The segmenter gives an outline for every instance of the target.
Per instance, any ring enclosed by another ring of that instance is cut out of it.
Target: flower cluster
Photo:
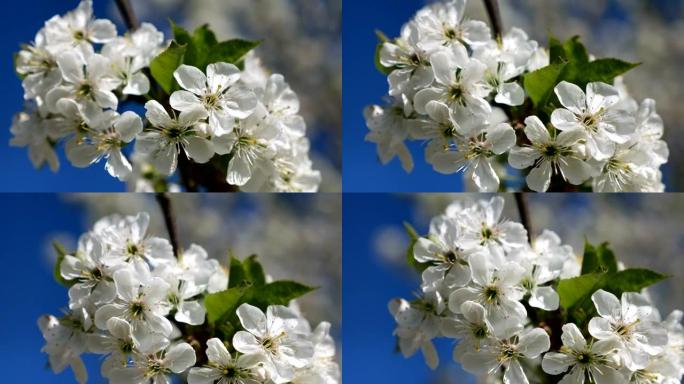
[[[91,231],[80,237],[76,253],[63,255],[58,266],[60,278],[69,286],[69,305],[63,317],[46,315],[39,318],[38,324],[46,341],[43,351],[49,355],[50,366],[56,374],[71,366],[79,383],[86,383],[88,377],[81,355],[85,353],[94,353],[104,356],[100,372],[113,383],[169,383],[172,376],[187,377],[187,382],[193,384],[228,383],[339,383],[339,369],[335,359],[335,342],[329,334],[330,324],[322,321],[314,330],[294,306],[268,305],[265,312],[245,301],[236,310],[238,329],[231,332],[231,339],[219,338],[207,321],[209,309],[204,302],[211,294],[221,294],[230,287],[227,273],[217,260],[210,258],[202,247],[194,244],[177,257],[168,239],[151,236],[147,231],[149,216],[143,212],[135,216],[109,216],[98,221]]]
[[[280,74],[268,75],[252,53],[248,54],[243,71],[234,64],[218,61],[201,68],[183,64],[174,69],[173,78],[182,89],[166,94],[161,90],[151,65],[170,45],[152,24],[144,23],[134,31],[118,37],[115,25],[110,20],[93,18],[92,0],[83,0],[75,10],[48,20],[30,45],[24,45],[15,60],[16,71],[23,80],[24,97],[27,101],[26,110],[16,115],[12,128],[12,145],[27,147],[35,168],[47,163],[54,172],[59,168],[59,161],[55,150],[58,143],[64,140],[67,159],[76,167],[87,167],[106,158],[106,170],[113,176],[139,190],[155,190],[154,179],[164,179],[176,170],[179,154],[196,163],[206,163],[213,159],[228,154],[230,159],[222,170],[228,184],[250,191],[315,191],[320,183],[320,173],[312,169],[305,123],[299,112],[299,100]],[[123,105],[148,100],[145,104],[145,121],[134,111],[118,112]],[[135,148],[128,159],[123,150],[135,140]]]
[[[427,364],[434,369],[440,362],[432,340],[441,337],[459,340],[452,357],[467,371],[476,374],[489,374],[494,381],[515,384],[537,382],[540,375],[562,375],[562,383],[616,384],[621,383],[678,383],[684,373],[682,311],[674,311],[664,321],[646,293],[624,292],[619,298],[603,289],[587,292],[593,315],[586,324],[570,317],[573,312],[561,305],[560,286],[571,283],[587,267],[579,262],[570,246],[564,245],[556,234],[547,229],[530,244],[525,228],[519,223],[501,218],[504,201],[501,197],[475,203],[454,203],[441,215],[432,219],[428,236],[414,239],[412,252],[415,263],[422,272],[420,292],[415,300],[396,299],[389,302],[389,309],[398,324],[395,331],[403,356],[408,357],[421,350]]]
[[[465,19],[466,0],[454,0],[429,5],[422,9],[402,28],[400,37],[390,41],[383,36],[377,58],[380,69],[388,74],[389,92],[386,106],[374,105],[367,107],[364,113],[369,131],[366,140],[376,143],[379,158],[383,164],[398,156],[406,172],[413,170],[413,160],[405,140],[426,141],[425,158],[437,172],[448,174],[463,171],[481,192],[494,192],[500,188],[500,176],[505,175],[507,165],[524,171],[528,189],[540,192],[548,190],[553,180],[576,186],[586,185],[596,191],[663,191],[660,167],[668,161],[668,147],[662,139],[663,122],[655,110],[655,102],[649,98],[638,104],[626,91],[616,73],[601,75],[616,80],[613,85],[600,81],[574,79],[584,87],[559,78],[562,67],[554,67],[548,52],[522,30],[515,27],[495,40],[485,22]],[[562,81],[553,82],[553,94],[544,97],[545,104],[532,99],[528,88],[542,84],[529,80],[527,75],[549,70]],[[545,101],[555,97],[559,103]],[[600,71],[612,71],[606,65]],[[586,53],[583,46],[576,51]]]

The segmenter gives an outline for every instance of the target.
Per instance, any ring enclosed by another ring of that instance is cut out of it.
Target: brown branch
[[[127,27],[130,31],[134,31],[138,29],[139,25],[139,22],[134,12],[129,0],[114,0],[118,8]]]
[[[169,236],[174,252],[177,257],[181,254],[182,250],[181,246],[178,239],[175,223],[173,211],[170,200],[168,194],[164,193],[156,193],[155,196],[158,203],[162,211]]]
[[[484,0],[485,6],[492,25],[493,32],[497,40],[501,38],[503,33],[503,29],[500,11],[498,0]]]
[[[517,205],[520,218],[522,224],[527,231],[529,240],[532,241],[533,230],[530,218],[528,206],[527,205],[526,194],[519,192],[514,193],[515,200]]]

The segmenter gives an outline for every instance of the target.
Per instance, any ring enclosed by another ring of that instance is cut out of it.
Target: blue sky
[[[395,194],[345,194],[343,198],[343,273],[344,279],[343,294],[343,377],[345,382],[356,383],[428,383],[436,376],[425,364],[422,357],[418,354],[409,359],[404,359],[401,354],[395,352],[395,340],[392,334],[395,323],[387,308],[388,301],[396,297],[413,298],[413,294],[419,285],[418,276],[408,275],[383,262],[373,249],[373,239],[381,228],[396,225],[413,217],[414,206],[411,201]],[[438,347],[444,371],[438,372],[454,379],[448,382],[463,384],[475,383],[474,377],[462,371],[450,358],[452,346],[448,340],[441,340]],[[427,233],[427,228],[417,227],[418,233]]]
[[[416,164],[412,173],[408,174],[403,170],[397,158],[384,167],[377,158],[375,144],[363,141],[367,131],[362,112],[366,105],[375,104],[382,104],[382,97],[388,92],[387,78],[376,70],[374,64],[374,54],[377,41],[374,30],[380,30],[390,37],[399,36],[401,27],[425,2],[419,1],[400,2],[407,6],[398,6],[395,0],[374,0],[372,1],[348,1],[344,3],[343,26],[343,121],[344,125],[343,144],[344,149],[343,164],[343,190],[353,192],[381,192],[385,191],[406,192],[433,192],[462,190],[462,178],[460,174],[444,175],[434,172],[431,166],[423,161],[423,147],[421,142],[409,143]]]
[[[58,194],[3,194],[0,204],[0,208],[7,219],[1,224],[4,240],[2,258],[4,263],[3,296],[6,300],[0,318],[0,354],[2,361],[3,380],[7,382],[38,383],[75,383],[70,370],[56,376],[46,367],[47,355],[39,352],[44,343],[37,325],[37,319],[44,314],[61,315],[60,309],[66,306],[68,298],[66,289],[54,281],[50,264],[47,258],[46,251],[51,235],[60,234],[69,234],[75,238],[86,229],[83,209],[79,206],[63,202]],[[87,361],[92,383],[104,383],[103,379],[98,376],[99,371],[97,357],[91,355]]]

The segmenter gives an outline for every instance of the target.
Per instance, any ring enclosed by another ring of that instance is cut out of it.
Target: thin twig
[[[179,242],[176,229],[173,211],[169,197],[166,193],[156,193],[155,195],[163,214],[166,226],[169,236],[174,252],[174,254],[178,257],[182,249]]]
[[[527,204],[526,195],[520,192],[515,192],[514,195],[518,209],[519,214],[521,222],[524,227],[527,231],[530,242],[532,240],[533,230],[530,218],[529,211]]]
[[[497,40],[501,38],[503,32],[503,28],[498,0],[484,0],[485,6],[489,17],[491,22],[493,31]]]
[[[127,27],[130,31],[135,31],[139,26],[139,22],[134,12],[129,0],[115,0],[115,1],[125,23]]]

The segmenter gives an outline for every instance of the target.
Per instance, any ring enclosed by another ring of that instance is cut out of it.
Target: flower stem
[[[170,199],[167,193],[156,193],[155,196],[158,203],[159,204],[163,214],[166,226],[173,249],[176,257],[180,256],[182,250],[178,239],[177,232],[175,224],[175,219]]]
[[[502,36],[503,28],[501,19],[500,10],[498,3],[498,0],[484,0],[485,6],[489,17],[491,22],[493,31],[497,40],[500,40]]]
[[[127,27],[131,31],[135,31],[139,26],[139,22],[134,12],[129,0],[114,0],[118,8]]]
[[[526,195],[521,192],[515,192],[514,195],[518,210],[521,222],[527,231],[530,242],[532,241],[532,232],[533,234],[532,226],[529,214],[529,210],[527,204]]]

